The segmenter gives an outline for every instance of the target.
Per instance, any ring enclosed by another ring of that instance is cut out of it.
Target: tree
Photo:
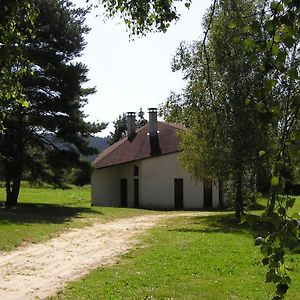
[[[140,110],[138,113],[138,120],[136,122],[137,129],[141,128],[142,127],[148,123],[148,122],[144,117],[144,112],[141,107]]]
[[[114,128],[114,132],[110,132],[110,137],[109,135],[108,143],[111,145],[122,139],[124,137],[125,137],[127,130],[127,120],[126,115],[124,112],[123,114],[118,116],[118,117],[114,122],[113,120]]]
[[[36,15],[36,11],[30,0],[3,0],[0,4],[0,86],[0,134],[2,130],[2,122],[6,115],[8,106],[13,105],[13,102],[27,106],[26,98],[23,92],[23,88],[20,80],[28,73],[29,67],[29,63],[28,59],[24,53],[24,46],[28,38],[32,35],[32,31],[34,26],[34,22]]]
[[[266,129],[258,128],[258,123],[259,114],[254,105],[247,100],[253,92],[258,74],[258,66],[252,63],[250,55],[244,45],[244,40],[248,38],[249,34],[241,29],[254,18],[257,9],[252,1],[229,1],[222,1],[214,7],[214,19],[210,22],[210,11],[204,20],[204,26],[206,30],[210,29],[204,50],[202,42],[195,42],[190,45],[182,43],[173,61],[173,70],[182,70],[187,81],[187,86],[183,95],[177,95],[172,94],[164,110],[170,117],[179,116],[179,121],[188,123],[188,129],[182,133],[182,146],[181,159],[183,164],[196,179],[232,182],[234,193],[235,212],[238,219],[244,211],[244,197],[245,183],[256,177],[256,167],[258,159],[258,154],[263,138],[266,134]],[[234,23],[243,23],[240,30],[235,24],[235,31],[229,27]],[[209,58],[209,65],[206,63]]]
[[[86,96],[94,92],[94,88],[83,88],[82,84],[87,82],[87,67],[80,62],[72,62],[73,59],[79,56],[85,45],[83,35],[89,31],[84,24],[85,17],[87,10],[73,8],[72,4],[66,0],[34,0],[39,13],[36,19],[35,38],[28,41],[25,50],[26,55],[32,63],[33,76],[27,76],[21,80],[28,100],[28,106],[25,110],[21,105],[9,105],[7,109],[9,113],[4,121],[4,125],[7,129],[0,139],[1,163],[6,183],[6,206],[13,206],[17,204],[21,178],[25,169],[29,169],[33,177],[41,178],[58,186],[63,185],[62,176],[65,170],[80,163],[80,154],[87,155],[95,153],[97,149],[89,148],[87,138],[90,134],[101,131],[105,124],[88,123],[84,121],[85,114],[81,111],[87,101]],[[62,144],[59,148],[56,143]]]
[[[151,31],[160,31],[165,32],[169,27],[172,22],[178,20],[180,16],[174,3],[179,2],[188,8],[190,6],[191,0],[175,0],[177,1],[169,0],[121,0],[98,0],[99,3],[103,5],[108,17],[113,17],[119,14],[130,31],[134,35],[143,35]],[[87,2],[92,2],[91,0]]]

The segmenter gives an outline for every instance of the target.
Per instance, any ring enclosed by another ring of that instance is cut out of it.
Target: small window
[[[138,166],[134,166],[134,176],[139,176],[139,167]]]

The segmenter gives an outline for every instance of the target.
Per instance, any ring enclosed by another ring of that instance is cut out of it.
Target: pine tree
[[[59,186],[63,185],[62,176],[65,170],[72,166],[76,166],[80,161],[80,154],[87,155],[95,153],[95,149],[88,147],[87,137],[93,133],[99,132],[106,125],[86,122],[82,110],[87,101],[87,96],[96,90],[92,88],[83,88],[82,84],[87,83],[87,67],[79,62],[73,62],[73,59],[79,56],[85,45],[84,36],[89,30],[84,24],[85,17],[88,11],[84,9],[75,9],[69,0],[33,0],[39,12],[36,20],[35,33],[35,38],[30,40],[26,45],[25,52],[32,64],[33,76],[28,76],[22,81],[28,101],[28,108],[24,109],[21,105],[8,107],[9,114],[4,123],[6,130],[0,141],[0,147],[2,171],[6,182],[6,206],[13,206],[17,203],[22,175],[26,169],[30,170],[33,177],[40,178]]]

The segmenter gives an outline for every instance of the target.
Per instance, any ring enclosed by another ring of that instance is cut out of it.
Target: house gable
[[[150,158],[153,153],[151,147],[151,143],[149,133],[149,123],[138,130],[134,138],[130,140],[126,137],[105,150],[97,157],[93,164],[97,169],[126,163],[133,161]],[[180,139],[177,134],[178,129],[183,131],[184,127],[173,123],[157,122],[157,126],[158,132],[156,143],[160,150],[159,153],[154,153],[154,155],[163,155],[171,153],[178,152],[179,148]]]

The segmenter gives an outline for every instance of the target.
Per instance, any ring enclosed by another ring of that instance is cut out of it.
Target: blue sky
[[[140,38],[130,41],[129,35],[121,20],[117,18],[105,22],[101,14],[101,8],[94,9],[87,19],[87,25],[91,28],[91,32],[86,36],[87,45],[80,60],[90,68],[89,76],[90,80],[89,85],[97,87],[97,93],[89,97],[89,102],[84,112],[88,115],[87,120],[91,121],[110,122],[108,128],[99,135],[104,136],[113,130],[112,122],[123,112],[132,111],[138,111],[141,106],[146,113],[148,107],[156,107],[167,99],[171,91],[179,91],[185,86],[180,73],[171,71],[171,60],[180,42],[184,40],[189,41],[199,39],[203,36],[203,30],[201,26],[203,14],[210,5],[212,1],[193,0],[190,10],[182,9],[182,18],[170,28],[167,33],[152,33]],[[72,0],[76,5],[85,5],[85,0]]]

